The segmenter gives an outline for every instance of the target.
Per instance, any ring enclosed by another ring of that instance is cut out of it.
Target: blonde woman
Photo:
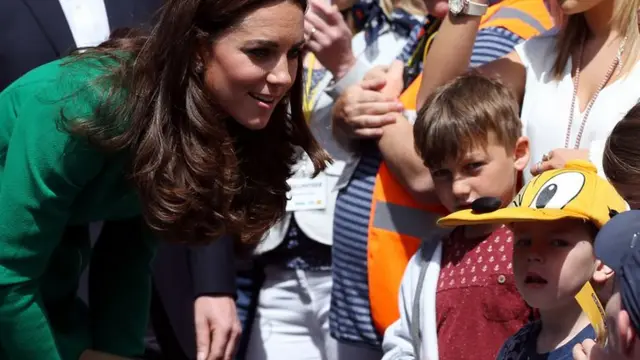
[[[550,0],[550,8],[557,18],[557,28],[546,34],[526,42],[505,57],[481,67],[480,71],[489,76],[499,77],[508,84],[521,102],[521,115],[525,131],[531,142],[532,164],[529,172],[524,175],[528,178],[549,169],[562,167],[569,159],[588,159],[596,165],[601,173],[603,146],[610,131],[623,116],[640,98],[640,89],[637,85],[640,75],[637,63],[640,50],[638,42],[638,0],[567,0],[560,3]],[[421,105],[435,88],[465,71],[480,17],[464,14],[464,10],[460,15],[448,15],[424,65],[439,70],[423,80],[418,101]],[[437,14],[446,8],[446,2],[439,0],[428,0],[428,4]],[[486,0],[477,0],[480,7]]]

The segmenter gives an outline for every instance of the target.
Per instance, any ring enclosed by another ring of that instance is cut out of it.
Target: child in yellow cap
[[[600,228],[614,215],[627,209],[627,205],[609,182],[597,175],[597,170],[591,163],[584,161],[571,161],[563,169],[548,171],[532,179],[516,196],[509,207],[500,209],[490,207],[494,202],[486,198],[477,199],[470,209],[459,211],[441,219],[438,224],[446,227],[483,224],[506,224],[512,229],[514,236],[513,268],[516,285],[521,295],[529,305],[539,310],[540,320],[531,322],[506,341],[499,354],[497,359],[571,359],[572,348],[587,338],[595,338],[594,330],[574,297],[586,282],[590,281],[596,290],[602,289],[613,275],[613,271],[594,257],[593,241]]]

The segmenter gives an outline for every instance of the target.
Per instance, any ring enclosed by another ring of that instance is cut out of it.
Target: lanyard
[[[313,75],[316,58],[314,54],[310,52],[309,56],[310,56],[309,64],[307,69],[307,73],[303,97],[303,113],[308,124],[311,120],[311,116],[315,105],[315,100],[316,88],[312,86]]]

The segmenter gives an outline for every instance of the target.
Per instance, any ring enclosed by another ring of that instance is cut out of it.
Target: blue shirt
[[[540,320],[528,324],[507,340],[501,349],[496,360],[573,360],[572,351],[573,347],[588,338],[595,339],[595,332],[591,325],[586,327],[572,339],[568,342],[560,347],[546,354],[538,354],[536,350],[537,344],[537,339],[542,327]]]

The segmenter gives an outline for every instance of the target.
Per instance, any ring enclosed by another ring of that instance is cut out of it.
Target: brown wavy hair
[[[292,175],[292,167],[304,151],[309,155],[318,174],[330,159],[313,137],[303,115],[302,106],[301,63],[299,59],[296,79],[286,98],[277,105],[268,124],[264,129],[253,131],[242,126],[222,110],[205,88],[197,57],[199,45],[213,43],[223,32],[233,28],[245,15],[261,7],[280,1],[290,1],[299,5],[302,11],[306,10],[307,0],[168,0],[158,13],[150,31],[118,30],[105,43],[74,56],[74,62],[89,58],[110,70],[100,81],[109,85],[109,99],[96,112],[94,121],[74,121],[69,128],[72,133],[86,137],[92,142],[109,151],[127,151],[130,155],[129,174],[139,194],[146,222],[166,240],[190,243],[207,243],[224,234],[229,234],[244,245],[255,245],[267,230],[284,214],[288,187],[286,180]]]

